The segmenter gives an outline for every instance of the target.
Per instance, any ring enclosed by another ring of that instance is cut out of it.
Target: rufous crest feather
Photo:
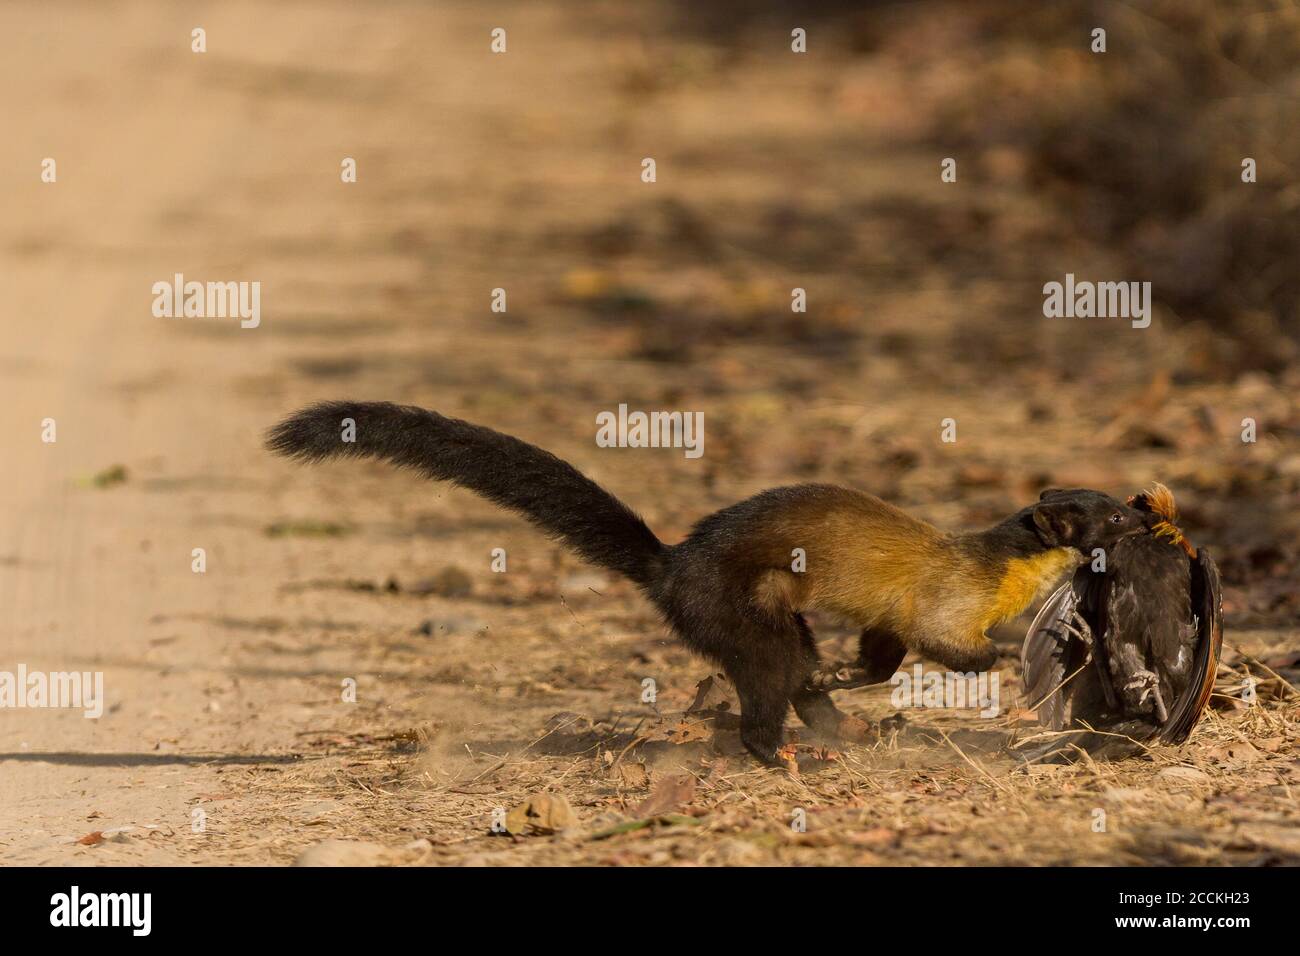
[[[1190,558],[1196,558],[1197,550],[1186,538],[1177,525],[1178,515],[1176,503],[1172,491],[1161,483],[1155,482],[1150,489],[1130,498],[1130,504],[1157,515],[1161,520],[1151,526],[1151,531],[1158,537],[1166,538],[1184,550]]]

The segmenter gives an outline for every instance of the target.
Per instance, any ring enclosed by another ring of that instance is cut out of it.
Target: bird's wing
[[[1192,672],[1185,691],[1178,699],[1161,731],[1161,740],[1179,744],[1187,738],[1207,705],[1211,695],[1222,647],[1222,597],[1219,571],[1209,552],[1202,547],[1192,562],[1192,608],[1198,619],[1197,643]]]
[[[1123,542],[1113,550],[1104,648],[1108,673],[1120,714],[1127,718],[1150,718],[1153,732],[1165,724],[1186,687],[1193,669],[1196,646],[1190,595],[1190,560],[1184,551],[1150,534]]]
[[[1136,641],[1145,645],[1143,649],[1152,669],[1168,670],[1174,683],[1172,697],[1182,690],[1191,660],[1196,637],[1189,633],[1193,615],[1199,613],[1191,604],[1191,561],[1182,550],[1152,536],[1145,536],[1135,542],[1135,556],[1128,568],[1131,574],[1141,573],[1141,579],[1132,583],[1140,587],[1140,599],[1125,611],[1125,629],[1132,632]],[[1181,668],[1176,664],[1181,650],[1183,655]]]
[[[1061,686],[1067,674],[1065,667],[1071,641],[1077,641],[1064,626],[1070,621],[1077,599],[1070,581],[1058,588],[1040,608],[1027,632],[1022,649],[1023,686],[1028,706],[1036,710],[1041,724],[1052,730],[1062,730],[1067,722],[1065,701]]]

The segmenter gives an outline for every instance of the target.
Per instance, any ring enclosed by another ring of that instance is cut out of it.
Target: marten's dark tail
[[[335,401],[308,406],[282,421],[267,434],[267,445],[273,451],[302,461],[316,461],[335,456],[372,457],[415,469],[429,478],[454,482],[520,514],[552,536],[564,541],[586,560],[621,573],[642,586],[651,586],[662,574],[666,549],[641,519],[624,504],[567,463],[544,450],[493,430],[415,407],[383,403]],[[346,441],[345,418],[355,423],[354,441]]]

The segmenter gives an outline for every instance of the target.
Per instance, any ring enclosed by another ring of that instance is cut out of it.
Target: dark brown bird
[[[1067,756],[1078,748],[1109,758],[1135,753],[1146,740],[1180,744],[1191,732],[1211,694],[1222,642],[1221,594],[1218,569],[1207,550],[1194,548],[1178,528],[1175,502],[1169,489],[1157,483],[1150,491],[1129,498],[1129,504],[1144,513],[1150,533],[1119,539],[1105,555],[1105,569],[1094,571],[1090,561],[1048,599],[1028,631],[1022,653],[1026,696],[1047,730],[1081,729],[1021,754],[1027,761]]]

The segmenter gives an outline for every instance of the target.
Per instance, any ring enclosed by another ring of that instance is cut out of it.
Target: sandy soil
[[[918,137],[927,108],[960,78],[912,73],[908,58],[929,41],[918,25],[891,55],[790,57],[781,29],[738,49],[691,21],[608,5],[521,3],[488,16],[475,4],[70,3],[1,5],[4,208],[0,237],[3,509],[0,513],[0,668],[103,671],[108,708],[98,721],[67,710],[14,710],[0,716],[0,863],[285,864],[322,840],[364,840],[359,857],[394,863],[1259,863],[1300,861],[1295,702],[1214,713],[1187,748],[1123,763],[1016,771],[1003,744],[1033,730],[1011,716],[919,711],[875,746],[806,756],[801,780],[752,765],[730,731],[681,717],[710,668],[678,648],[630,585],[583,566],[516,520],[471,497],[370,463],[296,469],[266,455],[259,436],[279,416],[310,400],[342,396],[411,402],[484,422],[551,448],[630,501],[668,541],[710,510],[767,486],[810,478],[858,485],[952,529],[988,523],[1053,482],[1134,491],[1154,477],[1172,483],[1207,536],[1229,558],[1229,644],[1259,658],[1300,651],[1294,602],[1257,609],[1240,576],[1258,542],[1290,539],[1300,465],[1295,389],[1260,376],[1197,385],[1167,374],[1192,345],[1161,326],[1126,340],[1016,318],[1021,292],[1065,262],[1105,263],[1106,250],[1044,247],[1036,202],[1009,182],[943,194],[934,153]],[[593,416],[618,404],[705,412],[706,455],[596,448]],[[262,282],[262,325],[151,316],[151,285],[173,276]],[[562,834],[492,835],[493,816],[545,793],[564,796],[576,822]],[[840,693],[842,706],[878,721],[893,714],[886,688]],[[1194,418],[1204,438],[1190,445],[1128,440],[1137,424],[1186,431]],[[1269,423],[1258,447],[1234,440],[1243,413]],[[1005,687],[1014,693],[1017,627],[1006,628]],[[828,654],[846,654],[848,632],[823,620]],[[792,287],[809,289],[810,317],[790,318]],[[488,30],[509,27],[509,54],[488,54]],[[610,828],[672,812],[681,816],[611,835]],[[938,442],[943,418],[958,419],[958,444]],[[193,26],[207,28],[208,53],[189,52]],[[639,181],[642,157],[657,158],[658,183]],[[358,160],[359,182],[341,184],[339,162]],[[508,313],[488,310],[493,288],[508,289]],[[57,158],[58,183],[39,181],[43,157]],[[494,547],[508,550],[508,573],[488,570]],[[57,420],[57,443],[40,441],[42,419]],[[207,549],[207,573],[191,572],[193,548]],[[647,676],[660,688],[654,707],[640,699]],[[1294,582],[1293,550],[1275,575]]]

